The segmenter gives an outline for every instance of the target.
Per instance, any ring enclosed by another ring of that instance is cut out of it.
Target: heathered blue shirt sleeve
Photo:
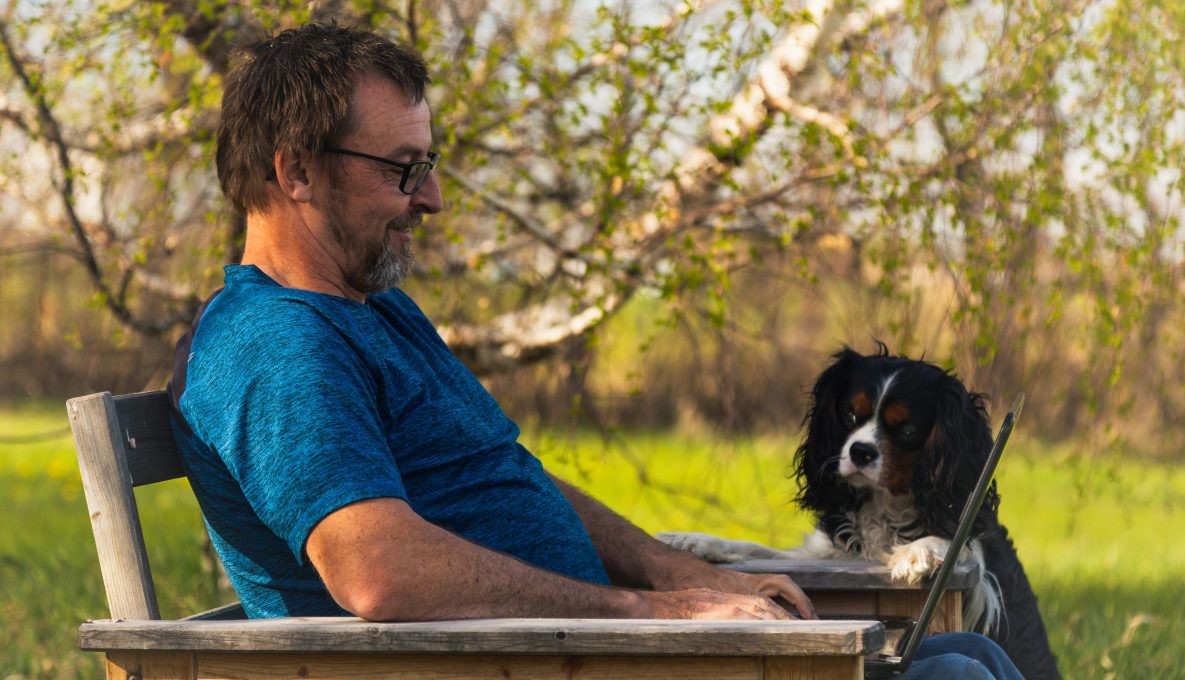
[[[217,307],[227,292],[214,301],[206,314],[211,324],[203,324],[194,339],[189,384],[180,405],[194,433],[218,454],[258,518],[284,540],[298,563],[305,564],[304,546],[313,527],[328,514],[352,502],[375,497],[407,498],[397,465],[390,455],[379,415],[375,410],[377,386],[363,356],[332,320],[298,298],[281,295],[257,301],[239,313],[239,324],[218,323]]]

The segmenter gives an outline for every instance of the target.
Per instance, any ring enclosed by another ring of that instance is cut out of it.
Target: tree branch
[[[7,21],[0,21],[0,44],[10,65],[36,110],[41,135],[48,141],[61,171],[61,179],[58,189],[67,222],[79,248],[79,255],[93,286],[107,307],[121,323],[139,332],[149,335],[158,335],[176,323],[187,318],[189,314],[174,314],[150,322],[136,317],[127,305],[123,296],[114,292],[107,284],[84,225],[77,213],[74,178],[76,173],[69,155],[69,148],[63,138],[62,129],[51,109],[44,90],[31,76],[24,61],[19,57],[9,35]]]
[[[492,208],[508,217],[533,238],[564,257],[579,258],[579,254],[559,243],[545,225],[539,222],[526,212],[517,208],[506,201],[492,194],[466,176],[445,165],[441,168],[444,174],[466,190],[475,195]]]
[[[584,307],[580,312],[573,314],[574,301],[553,298],[534,306],[501,315],[489,323],[479,326],[444,326],[439,329],[440,334],[455,354],[477,373],[482,374],[507,370],[523,364],[546,359],[559,353],[567,344],[578,340],[618,309],[627,299],[626,295],[608,294],[597,304]]]
[[[700,145],[688,152],[660,189],[656,208],[632,221],[657,227],[642,230],[648,235],[641,242],[617,242],[613,258],[627,271],[645,270],[646,263],[665,255],[668,236],[720,211],[697,209],[693,205],[707,206],[718,187],[719,178],[744,160],[752,144],[771,126],[770,112],[782,110],[820,125],[839,138],[849,158],[854,158],[852,135],[838,118],[790,97],[802,77],[837,44],[902,11],[903,0],[878,0],[862,11],[846,13],[835,8],[833,0],[810,0],[808,7],[812,20],[793,25],[765,58],[751,79],[738,90],[729,109],[708,121]],[[496,370],[554,354],[559,347],[592,329],[618,307],[644,280],[636,276],[618,283],[617,289],[625,292],[611,304],[588,307],[573,315],[570,304],[547,305],[502,315],[487,328],[449,328],[442,331],[453,350],[477,371]],[[737,206],[772,201],[794,186],[831,177],[843,170],[848,160],[812,170],[757,196],[735,198]],[[465,183],[461,184],[555,250],[562,252],[553,236],[525,214]]]

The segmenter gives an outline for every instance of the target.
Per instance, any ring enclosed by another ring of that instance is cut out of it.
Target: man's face
[[[347,286],[362,294],[371,294],[397,285],[410,273],[414,260],[411,244],[413,230],[421,224],[423,213],[436,213],[443,207],[439,187],[431,172],[419,190],[410,195],[400,192],[401,171],[377,161],[346,155],[336,155],[332,161],[338,165],[325,174],[329,179],[329,191],[324,213],[328,231],[338,249],[336,259]],[[426,102],[412,103],[406,95],[388,80],[375,75],[365,75],[360,78],[351,103],[352,129],[335,146],[403,163],[425,160],[431,145],[430,113]]]

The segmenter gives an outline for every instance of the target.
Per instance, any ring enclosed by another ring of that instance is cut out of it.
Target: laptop
[[[1023,407],[1025,396],[1023,392],[1016,397],[1011,409],[1004,418],[984,468],[973,491],[968,498],[961,515],[958,527],[940,567],[933,579],[930,592],[918,619],[914,621],[906,617],[881,617],[887,628],[905,627],[905,631],[895,647],[896,654],[880,653],[874,656],[865,658],[865,678],[870,679],[888,678],[903,673],[909,668],[922,641],[925,637],[954,568],[959,554],[968,541],[974,520],[983,503],[1003,451]],[[852,619],[860,617],[844,616],[843,618]]]

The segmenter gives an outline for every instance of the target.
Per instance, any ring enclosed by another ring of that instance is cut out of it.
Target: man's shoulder
[[[196,337],[224,341],[249,341],[257,337],[282,334],[288,337],[316,336],[339,329],[344,324],[349,324],[352,317],[352,302],[309,291],[247,282],[234,285],[229,285],[210,302],[198,325]]]
[[[226,404],[244,401],[248,393],[257,392],[257,396],[289,394],[288,390],[302,390],[319,383],[340,383],[352,375],[365,385],[372,377],[373,357],[349,305],[359,305],[343,299],[340,305],[324,295],[298,289],[231,282],[209,302],[195,326],[187,348],[179,344],[173,372],[177,390],[176,402],[187,419],[197,418],[197,412],[216,413],[226,408]]]

